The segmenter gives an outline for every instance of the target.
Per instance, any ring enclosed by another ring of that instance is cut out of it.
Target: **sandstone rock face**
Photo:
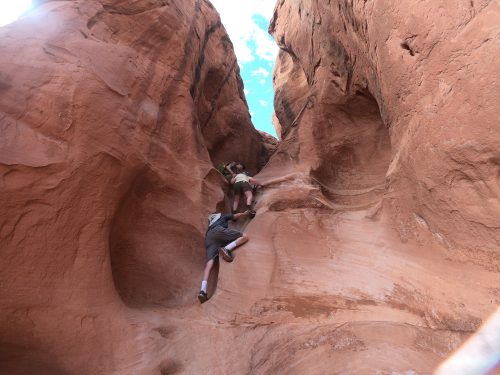
[[[258,237],[254,259],[246,252],[241,255],[257,269],[257,258],[267,264],[267,282],[248,282],[242,290],[260,290],[267,297],[247,302],[247,313],[269,317],[267,330],[253,355],[254,363],[263,372],[285,367],[288,373],[328,373],[351,374],[388,373],[431,373],[437,364],[485,320],[499,304],[498,289],[500,266],[500,214],[499,165],[500,147],[499,107],[495,92],[499,92],[500,76],[491,57],[500,54],[499,2],[443,2],[297,1],[279,0],[269,29],[281,49],[274,72],[276,118],[281,128],[282,143],[259,178],[272,182],[259,199],[260,214],[248,231]],[[281,348],[269,355],[270,348]]]
[[[176,366],[157,355],[169,332],[129,308],[155,305],[178,306],[193,302],[205,259],[203,241],[207,216],[223,198],[221,187],[225,182],[211,164],[235,159],[244,161],[253,171],[267,162],[267,151],[258,132],[252,127],[233,48],[213,6],[207,1],[84,1],[46,2],[17,23],[0,29],[0,128],[1,218],[0,313],[0,373],[64,374],[160,373]]]
[[[326,4],[318,1],[295,2],[279,0],[270,29],[281,48],[274,79],[276,87],[276,112],[284,136],[291,132],[302,108],[308,104],[312,109],[302,114],[302,127],[296,132],[303,143],[311,144],[301,152],[301,159],[309,158],[312,167],[323,182],[336,188],[357,188],[372,187],[376,180],[382,184],[387,181],[385,205],[398,212],[397,224],[402,238],[412,237],[412,229],[421,220],[447,246],[463,252],[472,261],[498,268],[500,192],[498,184],[499,148],[498,102],[496,98],[500,82],[493,57],[499,53],[498,2],[486,1],[462,1],[457,4],[443,2],[379,1],[331,1]],[[370,175],[366,183],[354,180],[367,177],[365,172],[348,177],[347,167],[352,171],[368,167]],[[392,199],[393,191],[404,199]]]
[[[259,132],[262,137],[262,141],[265,148],[267,152],[267,155],[271,155],[275,152],[279,145],[279,141],[271,135],[265,132],[261,131],[259,131]]]

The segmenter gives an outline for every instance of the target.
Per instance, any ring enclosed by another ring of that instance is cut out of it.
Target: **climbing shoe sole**
[[[233,258],[229,252],[224,248],[220,248],[219,251],[219,256],[220,256],[227,262],[232,262],[233,260]]]

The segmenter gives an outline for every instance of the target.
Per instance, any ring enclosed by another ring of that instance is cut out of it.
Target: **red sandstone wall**
[[[156,338],[138,337],[137,324],[132,324],[125,307],[155,304],[179,305],[192,300],[205,259],[203,244],[206,215],[223,199],[222,180],[211,164],[226,160],[243,160],[253,171],[269,158],[259,133],[252,126],[232,45],[212,5],[206,1],[154,1],[56,1],[43,4],[19,22],[0,29],[0,172],[1,178],[0,261],[0,340],[2,373],[112,373],[135,363]],[[142,371],[157,366],[157,361],[142,363]]]
[[[270,28],[281,50],[274,73],[276,114],[284,137],[298,137],[301,159],[307,160],[319,180],[335,189],[380,187],[385,193],[384,205],[393,212],[401,237],[407,241],[420,221],[429,227],[439,241],[475,262],[498,269],[500,193],[498,186],[500,133],[497,96],[500,80],[494,57],[500,52],[498,23],[499,3],[490,1],[458,2],[435,1],[415,2],[371,1],[306,1],[298,2],[279,0]],[[300,128],[293,131],[293,121],[300,116]],[[308,101],[309,108],[300,114]]]

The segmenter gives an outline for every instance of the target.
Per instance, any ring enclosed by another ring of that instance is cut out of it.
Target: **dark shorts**
[[[248,191],[252,191],[252,186],[247,182],[245,181],[241,181],[234,184],[233,189],[236,194],[240,194],[245,192]]]
[[[208,260],[211,260],[217,257],[219,248],[224,246],[234,241],[239,238],[243,235],[240,231],[234,229],[226,228],[218,226],[208,231],[205,237],[205,244],[207,255]]]

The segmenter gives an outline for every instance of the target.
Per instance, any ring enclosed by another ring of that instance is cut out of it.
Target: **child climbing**
[[[207,292],[207,285],[209,276],[216,258],[220,255],[226,262],[233,262],[232,250],[248,241],[248,237],[239,231],[228,227],[228,223],[230,220],[234,221],[246,216],[252,216],[248,210],[243,213],[229,214],[214,213],[209,215],[208,219],[209,223],[205,238],[205,244],[208,260],[204,270],[202,283],[198,298],[201,304],[208,299]]]
[[[237,169],[236,169],[239,164],[233,161],[234,162],[226,163],[222,163],[217,166],[217,170],[222,173],[225,179],[229,182],[230,182],[232,178],[236,175]]]
[[[237,170],[237,174],[230,180],[233,185],[234,198],[233,205],[233,212],[236,212],[238,208],[240,200],[240,196],[245,195],[246,199],[246,203],[247,209],[251,211],[251,214],[255,215],[255,210],[254,212],[252,208],[253,198],[253,189],[252,185],[261,186],[263,185],[260,182],[250,176],[244,169],[245,169],[244,165],[240,163],[236,166]]]

